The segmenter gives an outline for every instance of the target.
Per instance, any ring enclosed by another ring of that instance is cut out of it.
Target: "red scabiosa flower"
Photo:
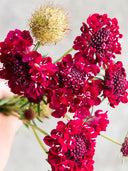
[[[44,94],[47,95],[53,90],[57,83],[55,77],[56,67],[55,69],[55,64],[52,63],[52,59],[49,57],[44,57],[46,58],[42,58],[38,63],[34,63],[34,66],[29,65],[30,68],[29,71],[26,76],[28,75],[29,77],[28,81],[27,79],[27,84],[25,84],[23,88],[24,90],[24,96],[28,98],[29,101],[35,103],[39,103],[43,98]],[[31,62],[32,64],[32,61]]]
[[[4,41],[5,42],[0,42],[0,61],[3,62],[5,61],[3,60],[7,60],[6,58],[7,56],[9,61],[9,53],[11,57],[11,54],[15,55],[15,53],[20,52],[24,52],[29,51],[31,46],[32,46],[33,42],[33,40],[31,36],[30,35],[29,31],[23,30],[25,31],[21,31],[17,29],[13,31],[9,31],[8,35],[7,36]]]
[[[128,137],[126,137],[123,144],[122,143],[121,151],[124,157],[128,157]]]
[[[119,33],[119,29],[118,22],[116,18],[111,19],[107,17],[107,14],[105,14],[101,15],[96,13],[94,14],[89,16],[87,20],[87,24],[83,23],[83,25],[81,28],[82,33],[81,36],[77,36],[74,42],[74,46],[73,47],[75,50],[79,50],[80,52],[93,55],[93,60],[91,61],[95,62],[94,61],[100,65],[103,65],[105,68],[105,65],[107,65],[112,62],[113,58],[115,58],[115,55],[113,54],[121,54],[121,46],[119,42],[118,41],[122,36],[123,35]],[[87,57],[88,57],[88,55],[84,55]]]
[[[120,102],[125,103],[127,103],[128,101],[128,91],[127,93],[128,85],[128,80],[127,82],[126,77],[125,68],[124,70],[123,65],[121,61],[118,62],[114,64],[109,65],[105,72],[104,91],[104,97],[108,97],[108,99],[110,103],[110,104],[113,108],[114,106],[119,104]]]
[[[96,136],[96,135],[93,128],[91,127],[86,123],[85,123],[81,120],[71,120],[73,121],[69,121],[66,125],[63,121],[59,121],[57,127],[51,131],[51,136],[47,136],[44,138],[44,142],[50,147],[48,154],[48,161],[51,165],[53,171],[67,170],[72,171],[93,171],[93,162],[94,164],[93,157],[95,152]]]
[[[106,128],[109,123],[108,116],[107,117],[107,112],[103,113],[103,111],[101,110],[97,110],[94,115],[93,117],[92,115],[88,121],[88,124],[93,127],[95,131],[97,134],[98,135],[99,135],[101,131],[106,131]]]
[[[96,90],[96,86],[99,87],[99,86],[96,81],[92,80],[97,74],[99,71],[99,67],[93,64],[90,65],[83,57],[77,59],[78,55],[73,57],[69,54],[62,59],[62,61],[57,63],[57,70],[58,68],[57,74],[58,80],[57,78],[58,86],[53,92],[53,94],[51,98],[50,107],[56,111],[53,111],[52,116],[59,118],[59,117],[64,116],[68,109],[69,112],[75,113],[74,117],[77,117],[82,119],[85,118],[90,115],[90,110],[89,112],[90,107],[94,105],[98,105],[100,102],[99,96],[100,92],[98,88]],[[88,81],[91,80],[90,82]]]
[[[29,31],[25,31],[15,30],[9,32],[6,38],[3,43],[2,41],[0,44],[0,60],[3,64],[3,66],[0,70],[0,78],[7,80],[8,80],[8,84],[11,89],[12,92],[19,95],[24,95],[24,97],[27,97],[30,102],[39,103],[42,99],[44,94],[46,94],[49,83],[46,84],[46,80],[50,79],[50,82],[52,82],[52,78],[50,78],[53,74],[54,76],[55,68],[54,70],[55,66],[51,61],[51,60],[50,56],[42,59],[41,53],[40,55],[37,51],[30,51],[30,49],[33,43],[32,37],[30,36]]]

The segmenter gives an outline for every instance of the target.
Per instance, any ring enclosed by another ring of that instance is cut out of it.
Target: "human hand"
[[[0,171],[3,171],[5,167],[8,160],[11,148],[12,143],[16,133],[18,130],[22,123],[22,121],[15,117],[10,115],[11,116],[7,116],[2,113],[0,113]],[[1,83],[0,84],[0,99],[6,98],[8,97],[12,97],[13,95],[14,94],[10,92],[10,90],[5,84]]]

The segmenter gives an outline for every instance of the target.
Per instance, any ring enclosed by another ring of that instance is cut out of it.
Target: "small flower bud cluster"
[[[123,155],[123,156],[128,157],[128,137],[126,137],[124,143],[122,145],[121,151]]]

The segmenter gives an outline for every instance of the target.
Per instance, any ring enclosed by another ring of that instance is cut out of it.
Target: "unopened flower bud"
[[[122,145],[121,151],[123,155],[123,156],[128,157],[128,137],[126,137],[124,143]]]
[[[28,108],[30,109],[26,109],[24,112],[24,118],[27,120],[33,120],[34,119],[36,114],[35,113],[32,109]]]
[[[40,41],[40,44],[45,45],[43,44],[50,43],[57,43],[58,41],[62,39],[65,34],[65,32],[70,29],[68,29],[67,16],[66,14],[62,9],[52,5],[48,5],[44,7],[40,7],[40,9],[35,11],[30,20],[29,25],[31,31],[36,40]]]

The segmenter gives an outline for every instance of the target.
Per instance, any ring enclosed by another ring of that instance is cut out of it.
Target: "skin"
[[[13,116],[6,116],[2,113],[0,113],[0,171],[3,171],[5,167],[8,160],[11,149],[11,146],[14,138],[16,134],[22,123],[19,119]],[[5,85],[1,83],[0,84],[0,99],[2,99],[8,97],[12,97],[13,95],[13,93],[11,93],[9,88]]]

